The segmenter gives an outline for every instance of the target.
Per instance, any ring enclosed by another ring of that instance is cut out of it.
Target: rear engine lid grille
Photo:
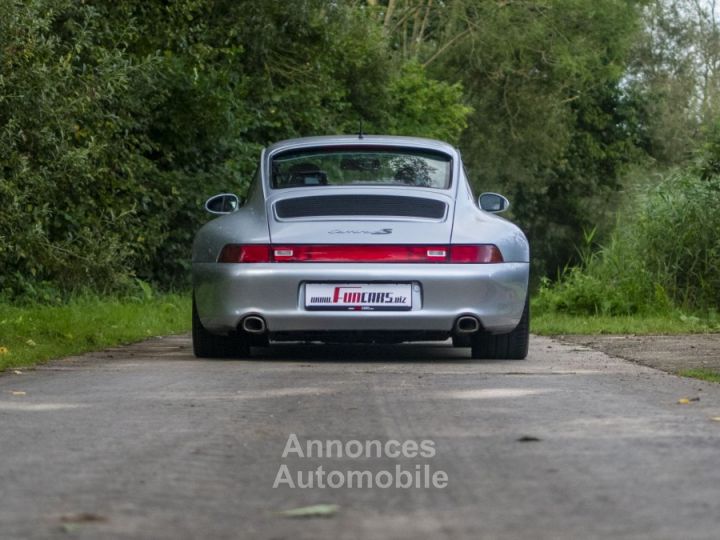
[[[444,219],[447,209],[447,204],[441,201],[427,198],[385,195],[328,195],[326,196],[315,196],[299,197],[278,201],[275,205],[276,216],[280,219],[341,216],[379,216],[412,217],[430,219]]]

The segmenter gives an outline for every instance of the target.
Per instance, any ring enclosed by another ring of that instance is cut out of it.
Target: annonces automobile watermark
[[[405,489],[442,489],[448,486],[449,480],[448,474],[442,470],[434,470],[428,461],[436,456],[436,446],[434,441],[429,439],[417,440],[410,439],[402,441],[394,439],[382,441],[377,439],[359,440],[355,439],[344,441],[333,439],[306,439],[302,442],[295,433],[290,433],[281,456],[283,460],[294,458],[293,465],[300,459],[346,460],[358,460],[358,465],[371,463],[373,459],[382,460],[385,464],[387,459],[402,461],[378,470],[355,468],[333,468],[332,460],[328,467],[321,465],[311,469],[299,469],[284,462],[279,466],[272,488],[287,487],[294,489],[332,488],[386,489],[390,488]]]

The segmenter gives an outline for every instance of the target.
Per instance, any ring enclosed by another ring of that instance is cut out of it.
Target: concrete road
[[[198,361],[192,357],[188,337],[172,337],[45,365],[34,371],[0,376],[0,538],[136,538],[183,539],[200,538],[335,539],[431,538],[576,539],[580,538],[717,539],[720,530],[720,386],[680,378],[585,349],[534,336],[527,361],[482,362],[466,360],[467,352],[446,345],[364,346],[281,346],[257,351],[252,361]],[[317,504],[338,505],[325,517],[290,518],[279,512]],[[344,487],[300,488],[310,479]],[[347,482],[369,480],[374,487],[348,488]],[[387,481],[405,483],[411,475],[411,487],[382,487]],[[332,455],[317,456],[318,446]]]

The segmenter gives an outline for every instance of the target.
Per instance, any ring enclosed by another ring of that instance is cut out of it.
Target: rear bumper
[[[193,263],[193,285],[198,314],[204,327],[213,333],[224,334],[235,330],[245,316],[252,314],[263,316],[269,332],[357,331],[412,331],[449,332],[460,315],[472,315],[478,318],[485,330],[496,333],[513,331],[521,318],[527,294],[529,263],[473,264],[326,264],[322,263],[302,264],[241,264]],[[306,282],[412,282],[413,306],[412,311],[308,311],[303,307]]]

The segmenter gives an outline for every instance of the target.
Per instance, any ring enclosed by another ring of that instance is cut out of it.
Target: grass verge
[[[545,335],[558,335],[581,334],[595,335],[600,334],[625,334],[646,335],[661,334],[665,335],[720,332],[720,322],[716,317],[704,318],[677,313],[664,315],[622,315],[606,316],[602,315],[590,316],[573,315],[554,312],[547,313],[536,310],[532,313],[531,326],[531,331],[536,334]]]
[[[39,305],[17,306],[0,303],[0,371],[15,367],[27,366],[53,358],[77,354],[144,339],[151,336],[184,332],[190,329],[190,295],[163,294],[140,298],[119,298],[85,297],[76,298],[63,305]]]
[[[711,370],[707,369],[689,369],[687,370],[682,370],[677,373],[681,376],[693,378],[716,383],[720,383],[720,374],[716,371]]]

